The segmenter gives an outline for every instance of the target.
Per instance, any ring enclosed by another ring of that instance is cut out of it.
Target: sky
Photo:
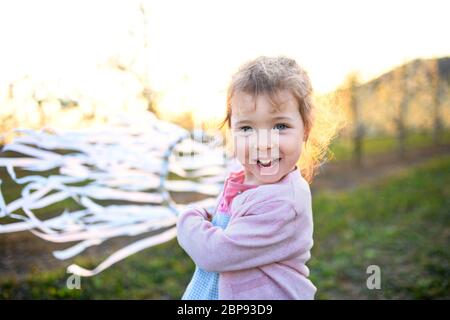
[[[106,72],[104,66],[111,58],[120,56],[125,62],[138,55],[141,70],[147,70],[152,88],[158,93],[158,104],[161,111],[170,115],[192,110],[199,119],[222,117],[224,112],[226,87],[231,75],[243,62],[261,55],[285,55],[295,58],[308,72],[317,93],[324,93],[335,89],[350,72],[358,72],[362,80],[368,80],[412,59],[437,57],[450,55],[450,43],[447,39],[450,28],[450,2],[445,0],[375,1],[356,1],[352,0],[332,1],[323,0],[309,1],[239,1],[235,0],[219,1],[142,1],[148,16],[147,34],[143,32],[142,17],[139,12],[140,1],[85,1],[52,0],[30,1],[0,1],[0,89],[12,81],[26,75],[48,84],[46,91],[70,92],[75,88],[92,99],[105,100],[105,108],[116,101],[130,101],[130,96],[136,95],[136,85],[130,77],[117,80],[113,71]],[[141,39],[146,35],[149,47],[143,52]]]

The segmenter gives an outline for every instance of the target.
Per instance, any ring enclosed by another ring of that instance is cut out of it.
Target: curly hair
[[[227,92],[226,116],[218,128],[222,128],[226,123],[230,129],[232,112],[231,103],[232,97],[238,92],[249,94],[255,97],[262,94],[266,95],[276,109],[278,103],[278,93],[283,90],[288,90],[297,101],[305,132],[305,147],[297,164],[304,178],[311,184],[317,168],[327,159],[328,147],[338,130],[342,121],[338,120],[338,116],[328,108],[319,107],[314,101],[313,90],[310,79],[306,71],[293,59],[284,56],[272,57],[261,56],[244,64],[233,75]]]

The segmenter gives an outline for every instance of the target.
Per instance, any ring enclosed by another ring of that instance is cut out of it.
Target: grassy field
[[[450,156],[432,160],[417,168],[398,173],[396,177],[389,178],[347,193],[321,194],[315,197],[314,202],[316,241],[311,262],[312,278],[319,288],[318,297],[323,299],[352,297],[372,299],[383,298],[431,299],[440,298],[450,298],[450,253],[448,249],[450,242]],[[367,290],[366,285],[366,268],[370,265],[377,265],[381,268],[382,278],[382,290]]]
[[[398,142],[395,136],[379,136],[363,139],[363,157],[374,156],[374,155],[390,153],[398,151]],[[343,138],[339,138],[333,142],[330,148],[334,156],[334,160],[341,161],[345,161],[351,159],[353,150],[352,140]],[[432,146],[434,142],[431,134],[419,133],[411,133],[407,135],[406,142],[406,149],[410,150],[420,148]],[[445,131],[441,139],[441,143],[446,144],[450,144],[450,131]]]
[[[450,157],[442,157],[415,168],[406,170],[393,177],[348,192],[332,193],[318,192],[313,199],[315,226],[315,244],[309,264],[312,280],[318,288],[317,299],[341,299],[348,298],[361,299],[406,298],[411,299],[424,298],[429,299],[450,298],[450,253],[448,249],[450,241]],[[118,298],[122,299],[180,299],[195,267],[190,259],[179,247],[175,239],[167,243],[141,252],[121,262],[96,277],[81,279],[81,290],[66,289],[67,274],[63,268],[45,271],[35,270],[24,277],[0,276],[0,298],[42,298],[46,299],[63,298],[104,299]],[[378,265],[381,269],[381,290],[366,289],[366,268],[370,265]],[[93,257],[80,257],[72,261],[87,267],[94,267],[101,261]]]

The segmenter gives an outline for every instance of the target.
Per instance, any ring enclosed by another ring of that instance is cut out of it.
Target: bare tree
[[[347,101],[350,113],[351,120],[353,128],[352,133],[353,156],[355,163],[358,167],[362,166],[363,158],[363,142],[365,130],[363,121],[362,116],[362,112],[359,101],[358,97],[358,93],[359,77],[357,73],[351,73],[348,77],[345,84],[346,89]]]
[[[397,131],[398,149],[398,154],[401,159],[406,158],[406,148],[407,130],[407,126],[406,121],[411,91],[410,93],[409,79],[411,75],[411,69],[410,65],[405,64],[397,69],[395,72],[399,94],[401,95],[397,113],[394,119],[396,126]]]
[[[151,89],[148,65],[144,59],[143,68],[138,66],[139,60],[142,56],[146,57],[149,50],[148,19],[148,12],[142,1],[139,6],[139,11],[141,19],[139,26],[141,32],[143,33],[141,35],[133,30],[128,31],[131,37],[139,37],[138,41],[140,44],[140,49],[144,54],[140,57],[138,52],[127,62],[124,61],[118,56],[112,58],[109,63],[112,67],[124,72],[132,74],[138,81],[141,84],[142,90],[141,94],[147,102],[147,110],[157,115],[157,111],[155,105],[155,92]]]
[[[432,98],[432,104],[433,130],[433,140],[434,144],[438,145],[441,143],[441,139],[443,131],[443,126],[441,114],[440,109],[441,109],[443,94],[443,90],[440,84],[439,63],[439,59],[431,60],[427,71],[427,77],[431,87],[430,93]]]

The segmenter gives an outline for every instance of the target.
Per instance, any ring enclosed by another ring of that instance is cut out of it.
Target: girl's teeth
[[[259,165],[266,167],[270,167],[273,163],[279,160],[280,159],[275,159],[277,160],[262,160],[264,161],[259,160],[257,161]]]

